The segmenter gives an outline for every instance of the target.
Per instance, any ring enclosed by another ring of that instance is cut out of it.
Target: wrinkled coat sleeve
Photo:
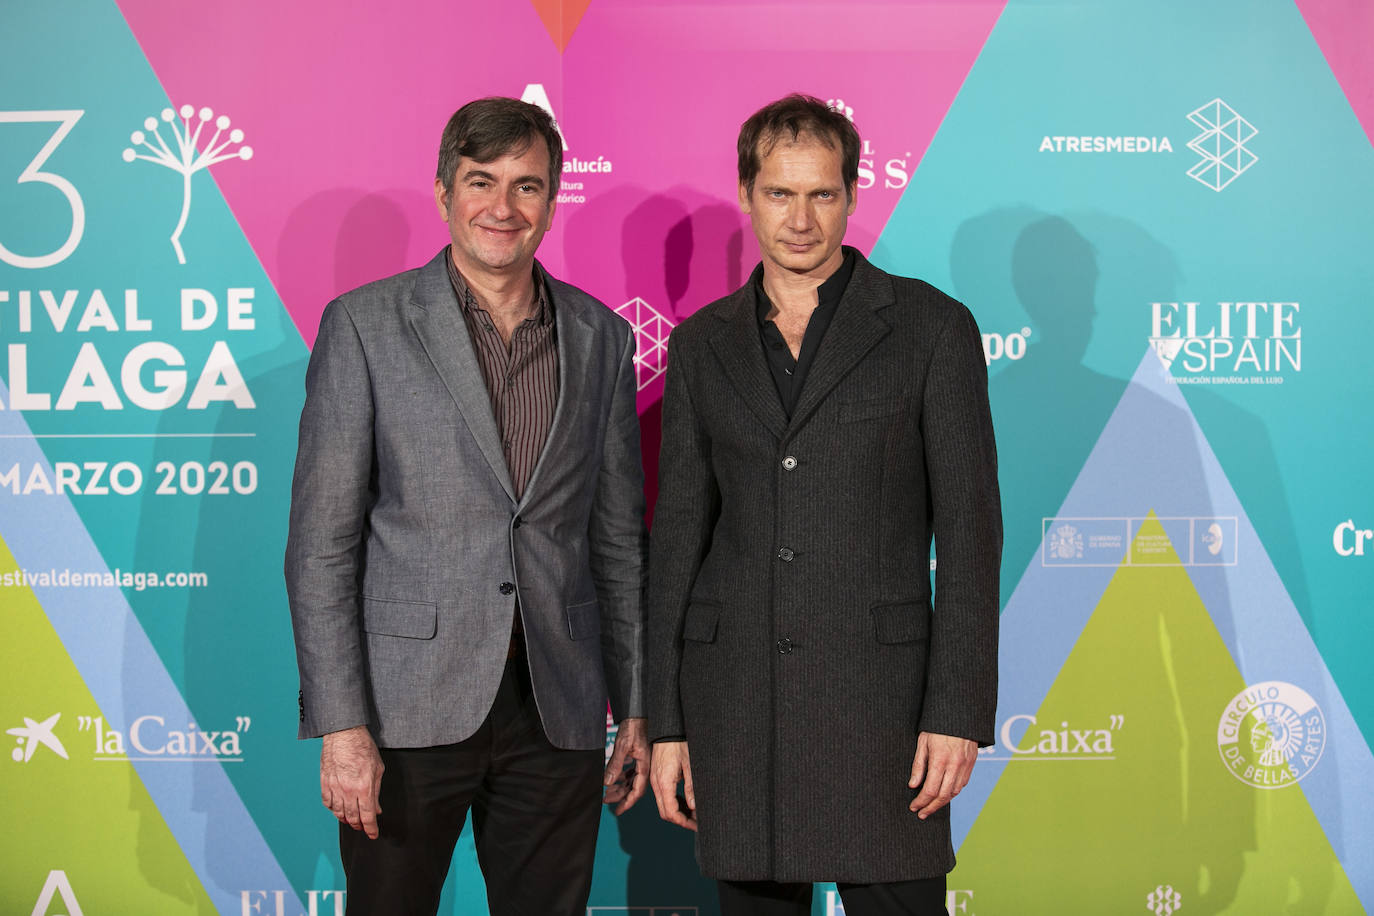
[[[659,465],[659,489],[651,540],[649,603],[649,737],[651,741],[685,736],[679,684],[682,655],[682,627],[693,584],[711,542],[711,535],[719,511],[720,495],[712,469],[710,442],[692,402],[687,375],[690,354],[676,329],[669,341],[668,362],[662,408],[662,435]]]
[[[645,716],[644,675],[645,614],[644,595],[647,541],[644,525],[644,496],[639,423],[636,405],[637,379],[634,363],[635,337],[628,325],[622,327],[626,340],[618,366],[608,419],[601,465],[590,515],[588,536],[591,569],[601,607],[603,663],[611,708],[615,720]]]
[[[309,362],[293,484],[285,567],[285,574],[301,682],[300,738],[311,737],[368,723],[367,693],[359,623],[359,584],[366,513],[372,499],[373,447],[373,403],[366,356],[357,328],[343,303],[336,300],[326,308]]]
[[[920,731],[970,738],[984,747],[994,742],[997,671],[999,579],[1002,532],[996,451],[987,393],[986,367],[979,330],[969,310],[960,305],[945,326],[934,351],[925,388],[922,421],[936,558],[935,600],[925,696],[920,719]]]

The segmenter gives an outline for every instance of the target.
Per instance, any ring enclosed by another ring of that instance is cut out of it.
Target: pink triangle
[[[1370,52],[1370,45],[1374,38],[1374,6],[1366,0],[1297,0],[1297,5],[1351,106],[1370,139],[1374,143],[1374,56]]]
[[[552,272],[592,291],[614,308],[637,296],[673,322],[742,283],[758,252],[736,200],[734,141],[740,123],[757,107],[792,90],[844,101],[867,144],[864,162],[873,184],[860,192],[848,239],[861,250],[871,250],[1001,12],[1005,0],[959,3],[878,2],[819,24],[809,16],[778,16],[776,3],[641,4],[630,0],[542,0],[513,4],[455,4],[448,0],[417,0],[347,13],[328,0],[240,0],[184,5],[169,17],[164,0],[117,0],[172,104],[207,106],[230,117],[256,151],[252,161],[212,175],[307,345],[313,342],[321,310],[333,296],[364,282],[424,263],[449,240],[431,195],[442,125],[461,103],[486,95],[522,96],[536,83],[553,109],[567,143],[564,197],[539,257]],[[536,7],[561,10],[555,42]],[[166,101],[152,97],[143,103],[156,112]]]

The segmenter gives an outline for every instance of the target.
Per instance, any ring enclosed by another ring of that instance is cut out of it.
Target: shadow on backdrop
[[[1056,516],[1117,407],[1130,401],[1132,417],[1148,429],[1117,429],[1101,454],[1119,456],[1130,442],[1130,459],[1150,456],[1144,504],[1129,507],[1130,515],[1209,517],[1215,503],[1202,469],[1201,444],[1189,432],[1193,419],[1144,389],[1090,367],[1089,362],[1134,367],[1147,352],[1149,302],[1174,300],[1178,274],[1173,254],[1136,224],[1097,211],[1068,218],[1024,208],[1010,208],[981,215],[960,225],[951,252],[952,273],[959,296],[973,305],[986,331],[1026,324],[1030,344],[1023,357],[992,366],[989,387],[997,433],[1006,531],[1004,605],[1027,566],[1039,564],[1044,520]],[[1146,814],[1132,816],[1126,830],[1151,839],[1150,865],[1155,874],[1184,876],[1189,910],[1223,913],[1235,902],[1246,869],[1246,856],[1258,848],[1257,793],[1232,784],[1210,739],[1229,696],[1218,696],[1214,671],[1176,629],[1189,623],[1171,607],[1134,609],[1151,616],[1142,639],[1129,646],[1112,646],[1100,660],[1071,656],[1064,671],[1134,701],[1151,720],[1149,745],[1135,754],[1137,767],[1147,758],[1160,778],[1148,785],[1105,784],[1095,799],[1091,779],[1077,783],[1075,804],[1111,810],[1142,790],[1152,798]],[[1282,493],[1264,425],[1224,399],[1191,385],[1185,395],[1196,414],[1200,402],[1229,435],[1242,435],[1257,467],[1271,469],[1276,493]],[[1000,793],[989,801],[1014,810],[985,808],[981,817],[1053,825],[1061,798],[1042,797],[1057,779],[1045,779],[1038,792]],[[1030,859],[1050,858],[1039,867],[1056,872],[1055,861],[1093,855],[1092,845],[1113,842],[1104,832],[1084,843],[1072,838],[1082,831],[1054,831],[1060,837]],[[1319,912],[1331,891],[1330,880],[1314,873],[1298,891],[1298,912]],[[1237,612],[1226,592],[1205,609],[1222,637],[1234,642]],[[1052,595],[1032,595],[1043,606],[1021,609],[1027,614],[1090,616],[1094,608],[1066,608]],[[1147,569],[1132,569],[1136,590],[1149,595],[1157,578]],[[1025,769],[1007,767],[998,788],[1018,786]],[[1078,494],[1101,505],[1121,505],[1117,493]],[[1036,645],[1006,645],[1003,653],[1036,654]],[[1086,696],[1058,695],[1082,703]],[[1154,445],[1168,441],[1167,455]],[[1142,473],[1138,464],[1121,473]]]

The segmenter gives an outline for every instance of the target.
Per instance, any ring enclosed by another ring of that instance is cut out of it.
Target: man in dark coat
[[[851,122],[816,99],[793,95],[765,107],[744,123],[739,139],[739,200],[761,246],[762,262],[745,286],[686,319],[671,336],[663,410],[660,489],[652,533],[648,683],[653,786],[662,818],[696,831],[701,871],[719,881],[722,913],[809,913],[813,881],[837,881],[847,914],[944,913],[945,874],[954,866],[947,802],[967,784],[979,747],[994,742],[1001,518],[995,454],[980,333],[968,309],[923,282],[888,275],[841,242],[855,199],[860,140]],[[933,537],[939,553],[934,605],[929,563]]]

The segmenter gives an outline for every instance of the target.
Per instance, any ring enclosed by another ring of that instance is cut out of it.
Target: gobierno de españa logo
[[[1217,738],[1220,755],[1228,770],[1239,780],[1257,788],[1278,789],[1295,784],[1311,772],[1322,756],[1326,738],[1326,724],[1320,707],[1308,693],[1295,685],[1279,681],[1267,681],[1247,687],[1228,703],[1220,718]]]

